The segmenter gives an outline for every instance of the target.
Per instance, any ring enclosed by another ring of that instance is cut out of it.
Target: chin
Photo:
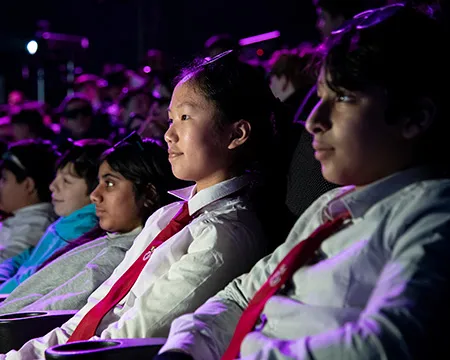
[[[107,221],[101,220],[100,218],[99,223],[100,227],[105,231],[110,232],[115,232],[114,227]]]
[[[67,212],[62,209],[58,209],[57,207],[54,207],[54,212],[55,212],[57,216],[62,217],[64,217],[68,215]]]
[[[337,171],[335,170],[337,169],[330,169],[326,167],[322,166],[322,169],[321,169],[323,177],[325,178],[325,180],[333,184],[340,186],[352,185],[353,183],[347,178],[343,172]]]

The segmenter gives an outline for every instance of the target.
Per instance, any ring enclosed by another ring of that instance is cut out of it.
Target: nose
[[[164,139],[168,145],[169,144],[176,142],[178,138],[176,130],[174,124],[171,124],[165,133],[164,138]]]
[[[49,190],[53,193],[57,190],[57,178],[56,176],[54,180],[53,180],[49,186]]]
[[[319,100],[319,101],[311,112],[307,119],[306,124],[306,129],[309,133],[313,135],[315,134],[324,132],[331,128],[331,124],[330,115],[329,105],[323,100]]]
[[[90,197],[90,201],[91,199],[92,203],[97,204],[101,203],[102,197],[101,191],[100,184],[91,192]]]

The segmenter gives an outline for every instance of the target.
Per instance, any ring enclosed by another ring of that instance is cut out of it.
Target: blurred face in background
[[[92,107],[84,101],[78,100],[73,100],[67,104],[66,108],[61,118],[61,123],[63,127],[70,131],[74,138],[81,139],[89,130],[92,124]]]
[[[130,99],[127,105],[121,112],[120,116],[123,123],[127,123],[129,119],[131,114],[135,114],[142,118],[146,118],[149,112],[151,104],[151,99],[147,94],[141,93],[137,94]]]
[[[165,133],[169,126],[168,110],[169,102],[167,101],[154,101],[150,108],[147,125],[141,133],[143,137],[158,138],[163,138]]]

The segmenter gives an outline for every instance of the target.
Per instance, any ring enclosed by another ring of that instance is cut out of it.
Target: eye
[[[336,101],[339,102],[351,103],[355,102],[356,99],[355,96],[351,95],[352,94],[337,93],[336,96]]]
[[[173,119],[169,118],[168,121],[169,126],[171,126],[173,123]]]
[[[189,115],[185,115],[185,114],[181,116],[181,120],[183,121],[186,120],[187,120],[191,117]]]
[[[71,183],[67,178],[63,178],[63,183],[67,184],[71,184]]]
[[[106,180],[105,183],[106,187],[109,188],[113,187],[114,185],[115,184],[111,181]]]

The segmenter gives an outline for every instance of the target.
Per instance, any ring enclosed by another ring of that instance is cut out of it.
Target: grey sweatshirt
[[[122,234],[110,234],[75,248],[58,258],[29,278],[14,290],[0,306],[0,314],[22,311],[57,310],[77,310],[84,306],[90,294],[111,275],[114,269],[120,264],[135,238],[143,228],[139,227],[128,233]]]

